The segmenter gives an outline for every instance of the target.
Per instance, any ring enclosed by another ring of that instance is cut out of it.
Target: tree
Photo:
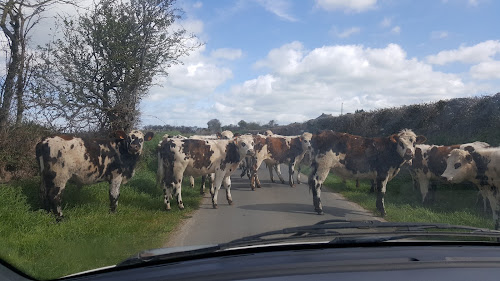
[[[21,123],[25,107],[23,99],[25,88],[30,75],[30,69],[29,65],[31,58],[27,53],[27,47],[28,35],[32,28],[39,22],[41,14],[48,5],[63,1],[53,0],[5,0],[0,2],[0,27],[7,41],[8,46],[7,59],[7,72],[0,89],[0,128],[6,130],[14,96],[16,99],[17,106],[16,115],[16,125]]]
[[[213,119],[207,122],[208,128],[208,130],[211,132],[209,133],[214,133],[221,132],[221,122],[217,119]]]
[[[246,121],[242,120],[241,119],[238,123],[238,125],[241,129],[245,129],[247,127],[248,123]]]
[[[182,10],[174,8],[174,0],[132,0],[125,2],[118,0],[101,0],[92,11],[81,16],[75,21],[67,18],[63,20],[63,38],[54,41],[42,48],[44,64],[37,70],[37,80],[34,87],[39,96],[39,102],[52,113],[51,119],[64,119],[72,129],[84,128],[105,131],[123,130],[129,131],[137,124],[139,113],[138,106],[140,101],[147,93],[156,75],[167,75],[167,70],[171,65],[180,63],[179,58],[200,46],[193,35],[188,35],[185,29],[181,28],[173,30],[172,24],[181,17]]]
[[[270,120],[267,125],[267,127],[272,128],[278,126],[278,123],[274,120]]]

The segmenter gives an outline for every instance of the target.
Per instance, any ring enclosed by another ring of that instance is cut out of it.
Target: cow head
[[[227,130],[226,130],[221,133],[217,133],[217,138],[220,139],[231,139],[235,136],[234,135],[231,131]]]
[[[447,166],[445,171],[441,176],[448,181],[452,183],[459,183],[464,181],[470,178],[475,178],[476,170],[475,163],[470,153],[467,151],[460,149],[455,149],[451,151],[447,160]]]
[[[127,135],[124,131],[116,131],[115,134],[117,139],[121,141],[124,141],[128,153],[140,155],[142,153],[143,145],[144,141],[148,141],[152,139],[155,133],[149,132],[145,135],[140,131],[136,130],[134,130]]]
[[[237,137],[234,137],[234,142],[237,146],[239,152],[242,157],[248,156],[252,156],[255,154],[254,147],[254,140],[252,135],[241,135]]]
[[[310,151],[312,146],[311,145],[312,134],[307,132],[304,132],[300,137],[300,139],[303,151]]]
[[[390,139],[392,142],[397,144],[397,152],[404,160],[409,161],[414,157],[415,153],[415,145],[424,143],[427,139],[423,136],[418,136],[411,130],[407,129],[403,129],[398,134],[390,135]]]

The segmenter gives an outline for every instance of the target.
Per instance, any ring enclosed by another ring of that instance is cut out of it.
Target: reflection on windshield
[[[0,260],[37,279],[51,279],[97,268],[116,265],[132,256],[147,260],[151,253],[205,251],[245,237],[264,243],[262,234],[284,231],[305,243],[324,235],[344,235],[327,241],[348,244],[389,241],[396,239],[430,240],[415,233],[443,224],[459,230],[461,237],[441,228],[437,232],[457,240],[495,242],[500,224],[499,170],[500,116],[499,69],[500,41],[491,26],[496,26],[498,3],[491,1],[438,1],[434,3],[395,3],[376,1],[241,1],[235,2],[151,0],[114,1],[23,1],[7,0],[0,3],[1,50],[0,97]],[[357,224],[391,225],[375,238],[352,236],[350,231],[333,231],[327,221],[352,223],[358,231],[368,229]],[[392,223],[403,223],[408,229],[403,233]],[[418,225],[417,231],[410,231],[407,224]]]

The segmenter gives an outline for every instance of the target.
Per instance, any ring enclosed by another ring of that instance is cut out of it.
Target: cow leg
[[[190,183],[190,187],[193,188],[194,188],[195,182],[194,177],[192,176],[189,177]]]
[[[251,186],[252,190],[255,190],[256,185],[258,187],[256,188],[261,188],[261,186],[260,181],[258,177],[257,172],[260,167],[261,163],[262,165],[262,160],[258,160],[254,158],[252,158],[251,172]]]
[[[226,176],[228,177],[225,177],[223,183],[226,190],[226,197],[229,205],[232,205],[233,203],[233,202],[230,190],[231,188],[231,181],[230,176]]]
[[[268,165],[266,164],[269,171],[270,177],[271,182],[274,183],[275,183],[273,175],[273,166],[275,165]]]
[[[388,177],[384,179],[377,178],[376,183],[377,181],[377,197],[376,206],[381,215],[381,217],[384,217],[386,213],[384,199],[386,191],[386,185],[388,181]]]
[[[429,189],[429,179],[427,178],[419,177],[418,180],[418,184],[422,197],[422,203],[424,203],[426,199]]]
[[[205,185],[207,177],[207,175],[202,175],[201,180],[200,194],[202,195],[205,194]]]
[[[176,192],[178,207],[181,210],[185,209],[184,208],[183,202],[182,199],[182,181],[180,178],[178,181],[174,183],[174,189]]]
[[[214,192],[215,175],[215,173],[210,173],[209,176],[210,189],[210,193],[213,194]]]
[[[280,164],[278,163],[275,165],[274,165],[276,173],[278,176],[282,184],[285,184],[285,181],[281,173],[280,166]]]
[[[217,170],[215,174],[215,178],[214,191],[212,195],[212,201],[213,207],[214,209],[218,208],[218,206],[217,202],[218,192],[221,186],[224,179],[224,172],[220,170]]]
[[[51,211],[55,214],[57,222],[61,221],[64,217],[63,216],[61,204],[62,197],[62,193],[64,189],[64,185],[62,186],[58,186],[56,185],[49,189],[47,193],[48,200],[48,204]]]
[[[374,180],[370,180],[371,188],[370,186],[370,191],[368,192],[373,193],[375,192],[375,187],[376,185]]]
[[[356,179],[356,186],[355,184],[356,188],[359,188],[359,179]]]
[[[296,180],[297,184],[301,184],[300,178],[301,172],[301,167],[300,162],[298,166],[297,178]]]
[[[330,163],[327,161],[321,161],[324,163],[321,165],[313,161],[312,167],[313,171],[310,173],[308,181],[309,187],[313,194],[313,203],[315,210],[318,215],[323,215],[322,205],[320,197],[321,193],[321,187],[324,181],[328,175],[330,168]]]
[[[117,178],[113,179],[111,183],[110,184],[109,192],[110,206],[110,212],[112,213],[116,212],[117,204],[118,206],[118,201],[120,194],[120,187],[122,180],[121,176]]]
[[[289,167],[289,184],[291,187],[295,187],[294,179],[295,167],[295,160],[291,161],[290,160]]]
[[[478,194],[477,199],[478,197],[477,201],[479,201],[479,197],[483,198],[482,199],[483,205],[483,211],[485,214],[488,213],[487,204],[488,204],[487,199],[488,201],[488,196],[487,191],[483,190],[484,189],[480,188]]]
[[[172,197],[172,187],[165,184],[163,184],[164,197],[164,201],[166,208],[167,211],[171,210],[170,200]]]

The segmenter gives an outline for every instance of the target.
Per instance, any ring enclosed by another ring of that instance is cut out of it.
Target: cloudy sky
[[[193,1],[184,0],[176,4],[186,12],[180,25],[195,34],[205,44],[183,60],[184,64],[170,67],[168,77],[161,78],[141,105],[143,125],[156,124],[188,125],[206,127],[207,121],[217,117],[223,125],[234,124],[241,120],[265,123],[274,120],[281,124],[304,121],[315,118],[323,113],[337,115],[358,109],[370,110],[408,104],[422,103],[452,98],[494,94],[500,91],[500,42],[499,21],[500,1],[488,0],[424,0],[420,1],[400,0],[317,0],[304,1],[270,0]]]

